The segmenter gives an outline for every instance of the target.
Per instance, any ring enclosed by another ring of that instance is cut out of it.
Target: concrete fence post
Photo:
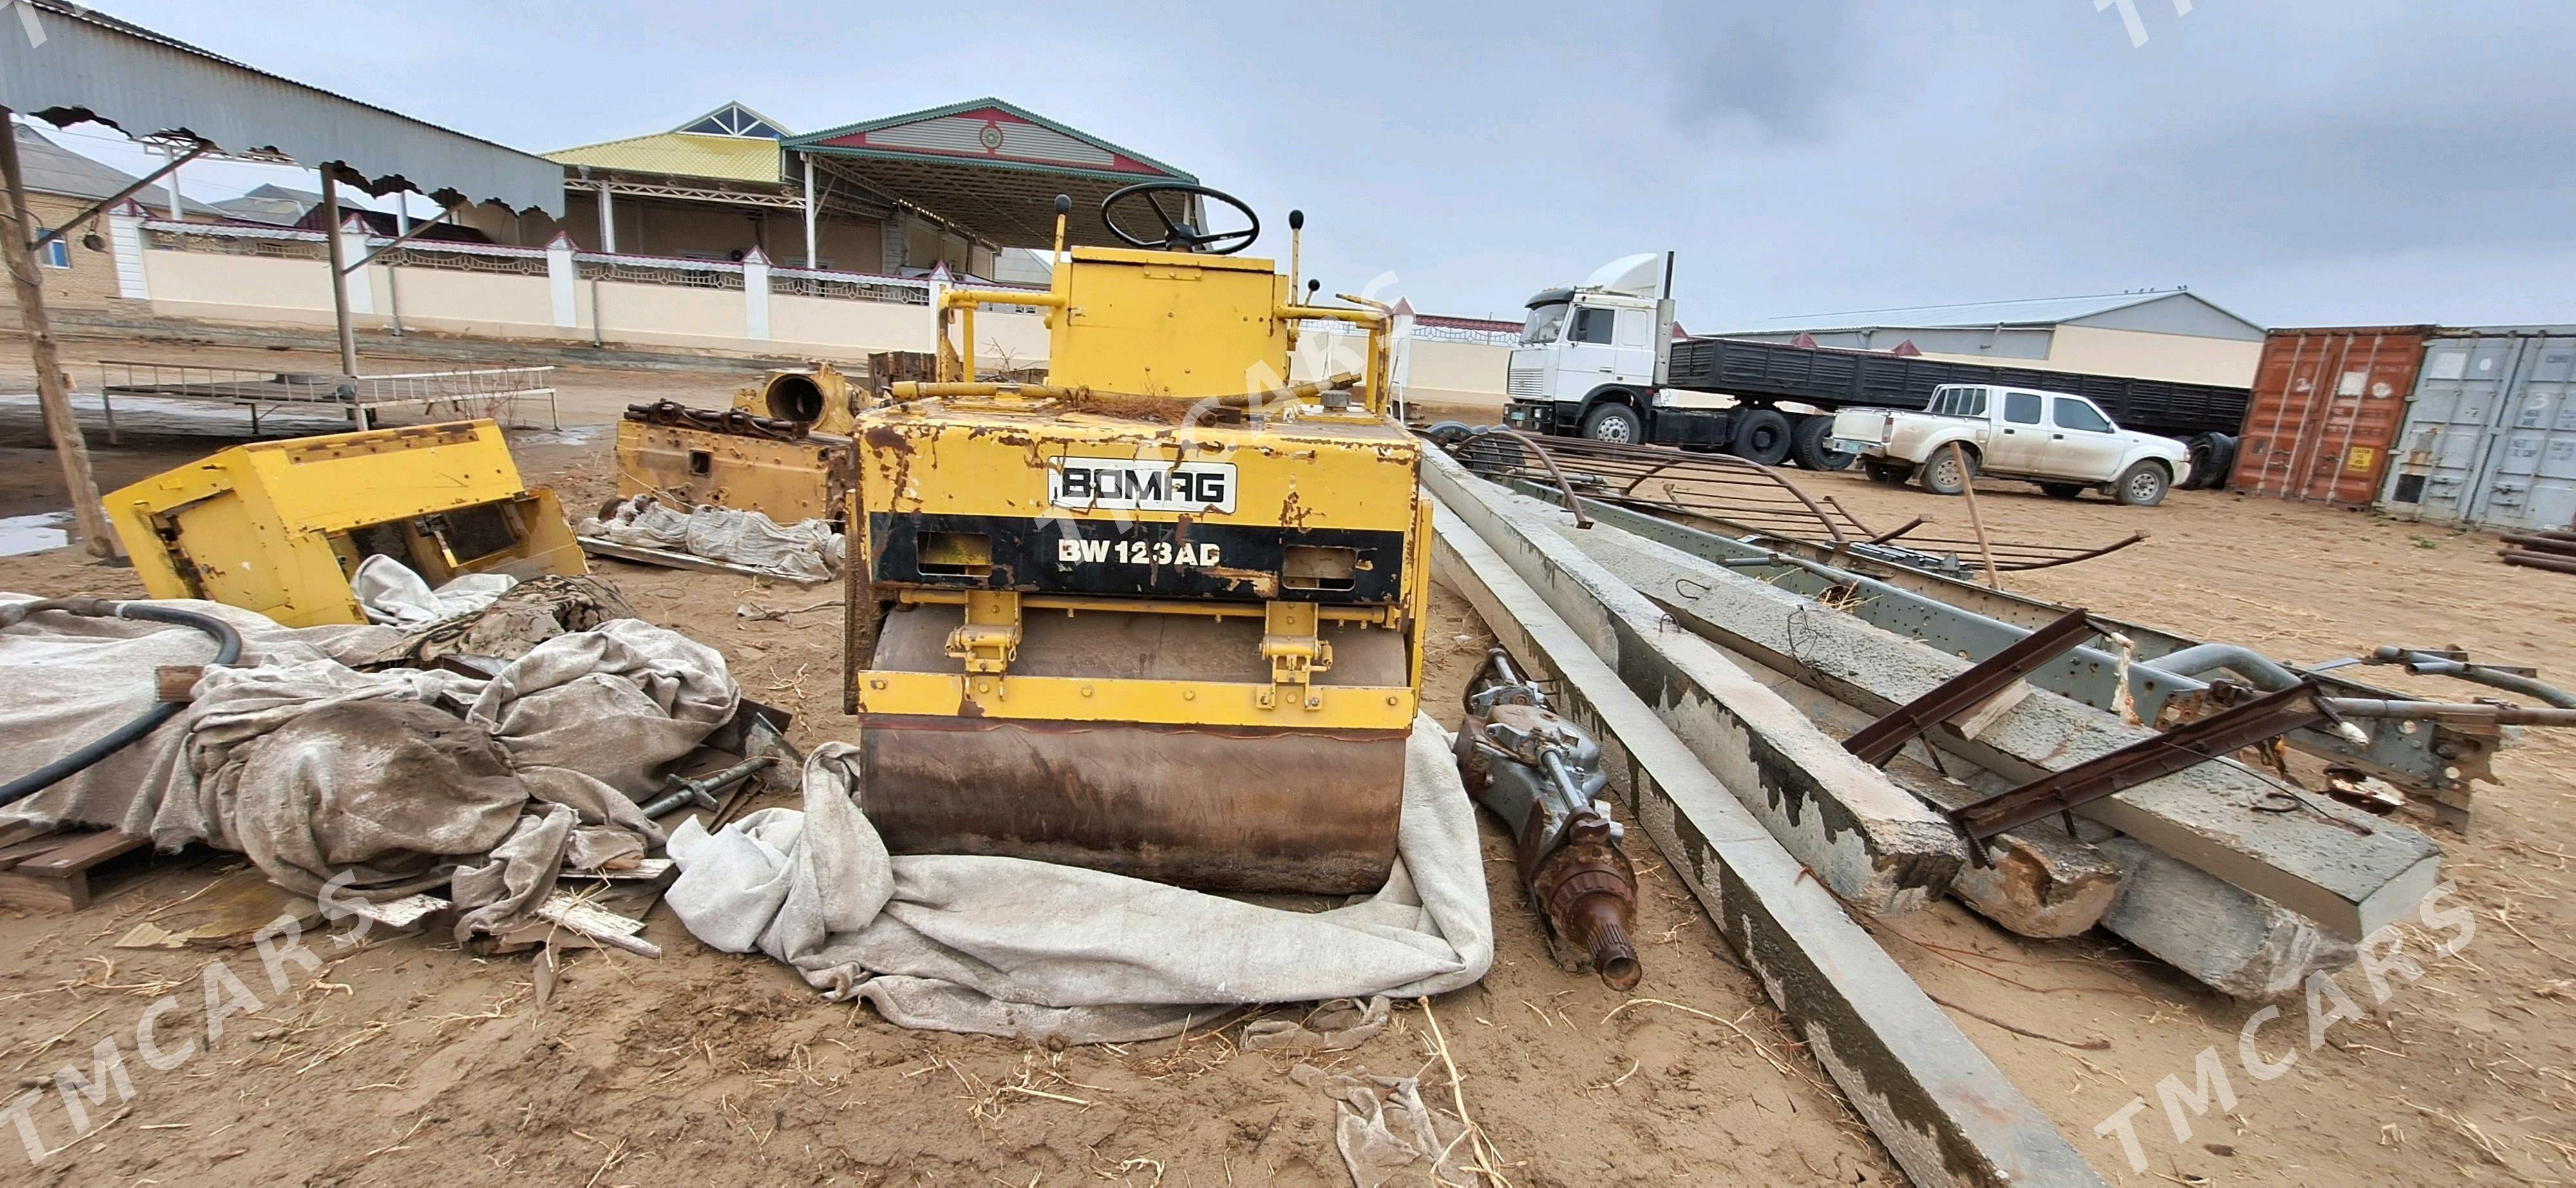
[[[144,217],[132,202],[121,203],[105,220],[118,280],[118,297],[131,300],[148,300],[150,296],[148,276],[145,261]]]
[[[577,269],[574,257],[574,244],[567,233],[560,232],[546,245],[548,277],[552,302],[552,323],[559,328],[574,328],[578,325],[577,292]]]
[[[743,260],[746,328],[746,336],[754,341],[770,339],[770,262],[763,251],[755,246]]]
[[[375,313],[368,267],[354,267],[350,273],[336,278],[347,294],[347,308],[351,314],[371,314]],[[353,262],[363,259],[368,253],[369,230],[361,218],[353,213],[339,229],[345,258]]]

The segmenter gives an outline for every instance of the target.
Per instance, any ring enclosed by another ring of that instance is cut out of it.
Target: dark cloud
[[[1766,0],[1665,0],[1661,16],[1662,49],[1669,59],[1674,117],[1686,128],[1706,130],[1744,121],[1775,141],[1810,136],[1828,129],[1834,100],[1847,90],[1859,56],[1850,51],[1856,41],[1858,0],[1795,0],[1783,3]]]

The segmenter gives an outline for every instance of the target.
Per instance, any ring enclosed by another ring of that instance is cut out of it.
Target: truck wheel
[[[2169,472],[2161,462],[2149,460],[2134,464],[2120,475],[2113,484],[2112,493],[2116,503],[2129,506],[2155,506],[2165,498],[2170,482]]]
[[[1926,491],[1947,496],[1956,496],[1964,493],[1972,480],[1975,467],[1974,456],[1944,445],[1917,469],[1916,477]]]
[[[1799,418],[1792,431],[1792,455],[1800,466],[1811,471],[1829,472],[1847,469],[1857,457],[1855,452],[1828,449],[1825,444],[1832,432],[1833,418],[1828,415],[1813,415]]]
[[[1757,408],[1744,411],[1740,417],[1728,447],[1729,452],[1753,462],[1767,466],[1779,464],[1789,456],[1792,446],[1792,432],[1787,417],[1775,409]]]
[[[2068,499],[2078,498],[2085,488],[2083,484],[2060,483],[2039,483],[2039,488],[2046,495],[2053,498]]]
[[[2212,434],[2211,470],[2205,474],[2195,471],[2194,485],[2203,489],[2224,490],[2231,481],[2239,446],[2239,438],[2233,435]]]
[[[1878,459],[1867,459],[1862,461],[1862,466],[1869,480],[1875,483],[1897,486],[1903,485],[1911,475],[1913,468],[1907,465]]]
[[[1625,405],[1605,403],[1596,407],[1585,417],[1582,428],[1582,437],[1617,444],[1637,444],[1643,441],[1642,419],[1636,410]]]
[[[2179,439],[2186,451],[2191,468],[2191,475],[2184,485],[2193,488],[2201,486],[2209,471],[2215,450],[2212,433],[2197,433]]]

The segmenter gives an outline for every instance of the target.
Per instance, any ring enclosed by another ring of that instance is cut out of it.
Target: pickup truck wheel
[[[1812,415],[1798,419],[1792,431],[1792,455],[1800,466],[1811,471],[1824,472],[1840,471],[1849,467],[1857,457],[1855,452],[1829,449],[1824,444],[1832,437],[1833,417],[1825,415]]]
[[[1595,408],[1584,418],[1582,436],[1589,439],[1617,444],[1637,444],[1643,440],[1642,420],[1637,411],[1625,405],[1604,403]]]
[[[2129,506],[2156,506],[2166,497],[2170,481],[2169,472],[2161,462],[2149,460],[2137,463],[2122,473],[2113,485],[2112,494],[2117,503]]]
[[[1740,418],[1728,447],[1729,452],[1753,462],[1767,466],[1778,465],[1788,457],[1792,448],[1792,432],[1786,416],[1775,409],[1758,408],[1745,411]]]
[[[1904,464],[1875,459],[1867,459],[1862,461],[1862,466],[1869,480],[1880,484],[1902,486],[1911,475],[1913,468]]]
[[[2039,488],[2046,495],[2054,498],[2067,499],[2078,498],[2086,487],[2081,484],[2059,483],[2039,483]]]
[[[1964,494],[1974,476],[1974,458],[1950,446],[1943,446],[1918,468],[1916,476],[1925,490],[1948,497]],[[1963,466],[1963,456],[1968,458]]]

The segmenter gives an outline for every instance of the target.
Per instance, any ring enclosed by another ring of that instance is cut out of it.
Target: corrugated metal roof
[[[109,198],[133,183],[136,177],[56,144],[33,128],[19,124],[16,128],[24,182],[28,191],[94,201]],[[133,199],[157,213],[167,213],[170,197],[164,185],[154,184],[135,194]],[[182,195],[183,212],[219,216],[221,212]]]
[[[783,181],[780,143],[766,138],[666,132],[570,148],[546,154],[547,159],[561,164],[633,172],[775,185]]]
[[[42,35],[0,35],[0,105],[63,124],[92,118],[138,136],[167,132],[190,135],[232,152],[273,151],[307,164],[341,163],[350,182],[378,195],[405,189],[428,193],[442,202],[498,200],[517,210],[539,209],[558,216],[564,211],[562,167],[545,159],[288,80],[64,0],[17,0]]]
[[[2186,290],[2177,289],[2129,293],[2031,299],[1965,304],[1893,308],[1772,318],[1739,333],[1760,334],[1805,331],[1816,332],[1873,329],[1943,329],[2003,326],[2053,326],[2153,302],[2182,298],[2197,301],[2240,321],[2245,320]]]

